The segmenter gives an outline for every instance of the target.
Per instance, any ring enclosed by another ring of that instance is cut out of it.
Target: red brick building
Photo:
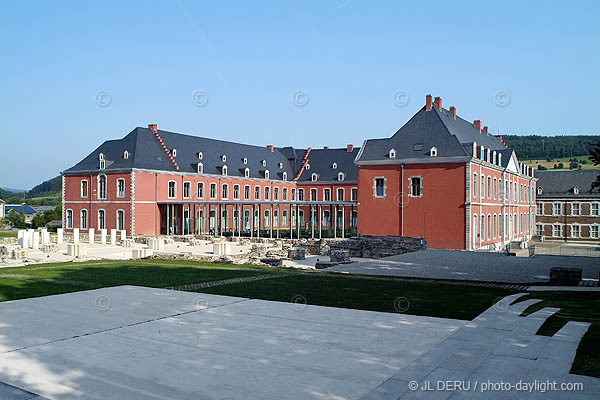
[[[63,223],[65,230],[118,229],[134,235],[185,234],[215,234],[284,237],[341,237],[355,233],[426,237],[429,247],[455,249],[499,249],[510,242],[530,238],[535,212],[535,180],[531,169],[519,162],[514,153],[477,121],[470,123],[457,116],[455,108],[443,109],[441,98],[426,97],[426,105],[390,138],[367,140],[361,149],[350,145],[340,149],[297,149],[290,147],[254,146],[158,130],[156,125],[135,129],[122,139],[107,141],[76,165],[63,172]]]
[[[424,106],[390,138],[366,140],[356,159],[358,170],[359,233],[368,234],[426,237],[429,247],[436,248],[473,250],[483,248],[494,250],[503,248],[512,241],[526,240],[530,237],[535,215],[535,179],[531,168],[519,162],[515,153],[504,145],[500,138],[489,135],[487,126],[481,127],[481,121],[468,122],[458,116],[454,106],[447,110],[442,107],[442,99],[437,97],[434,102],[429,94]]]

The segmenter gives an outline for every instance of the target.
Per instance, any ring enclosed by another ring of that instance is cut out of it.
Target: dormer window
[[[438,151],[436,147],[432,147],[430,150],[430,156],[433,157],[437,157],[438,153]]]
[[[248,178],[250,176],[250,172],[249,168],[245,168],[244,171],[244,177]]]
[[[573,193],[577,195],[577,193],[578,195],[580,191],[578,187],[576,185],[573,189]]]
[[[202,152],[198,152],[197,154],[197,158],[200,159],[204,158],[203,157],[203,153]]]
[[[310,168],[310,164],[308,163],[306,163],[305,168],[305,170],[309,170]]]
[[[388,155],[390,159],[395,158],[396,158],[396,153],[395,149],[390,149]]]
[[[106,161],[103,159],[102,158],[99,162],[99,167],[101,170],[105,169],[106,165]]]
[[[200,162],[198,162],[197,167],[197,173],[201,174],[202,172],[203,174],[203,164]]]
[[[173,157],[176,157],[177,155],[177,151],[176,149],[172,149],[172,153],[171,151]]]
[[[104,160],[104,155],[105,154],[101,153],[99,155],[99,160]]]
[[[311,179],[313,182],[318,180],[318,175],[316,173],[312,173],[311,178]]]
[[[283,172],[282,177],[283,180],[286,181],[287,181],[287,172]]]
[[[223,176],[227,176],[228,172],[228,169],[226,165],[223,165],[222,168],[222,174]]]
[[[343,172],[339,172],[338,175],[338,181],[344,181],[345,177],[345,174]]]
[[[246,165],[248,161],[246,157],[243,157],[242,160],[243,164]]]
[[[542,187],[538,187],[537,190],[538,195],[544,194],[543,193],[543,189]]]
[[[280,169],[283,169],[283,163],[281,162],[278,164]]]
[[[264,178],[267,179],[269,179],[270,175],[269,170],[265,170],[264,174]]]
[[[128,151],[124,151],[123,156],[124,159],[128,159],[129,157],[129,153]]]
[[[222,162],[226,162],[227,160],[227,158],[225,154],[221,155],[221,160]]]
[[[335,161],[332,165],[333,170],[334,169],[337,169],[338,167],[338,165]]]
[[[262,160],[261,162],[263,167],[265,167],[267,165],[267,161],[266,160]]]

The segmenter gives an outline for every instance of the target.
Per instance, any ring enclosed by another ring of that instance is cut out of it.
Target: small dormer
[[[430,149],[429,154],[432,157],[437,157],[438,153],[438,151],[436,147],[434,146]]]
[[[250,176],[250,172],[249,168],[245,168],[244,171],[244,177],[248,178]]]
[[[222,162],[226,162],[227,161],[227,157],[224,153],[222,156],[221,154],[221,160]]]
[[[308,163],[306,163],[304,168],[305,170],[309,170],[310,168],[310,164]]]
[[[197,152],[197,157],[198,159],[202,159],[203,157],[203,153],[201,152]]]
[[[338,181],[344,181],[345,177],[345,174],[343,172],[339,172],[338,175]]]
[[[123,154],[123,158],[126,159],[128,159],[130,154],[129,153],[126,149]]]
[[[576,186],[572,188],[572,190],[573,194],[578,195],[580,193],[580,189]]]
[[[265,179],[269,179],[270,178],[270,174],[269,170],[265,170],[264,173],[264,177]]]
[[[282,180],[287,181],[287,172],[283,172],[282,175]]]
[[[283,169],[283,163],[281,162],[279,162],[278,167],[279,165],[279,169]]]
[[[392,149],[389,150],[388,155],[389,158],[392,159],[396,158],[396,150],[392,148]]]
[[[173,148],[171,152],[172,156],[172,157],[176,157],[177,155],[177,149],[174,148],[174,150]]]
[[[266,160],[262,160],[261,163],[263,167],[266,167],[267,163],[267,161]]]
[[[104,170],[106,166],[106,162],[103,158],[99,160],[99,168],[102,170]]]
[[[313,182],[318,180],[318,175],[316,173],[312,173],[311,178],[311,179]]]
[[[543,187],[539,186],[537,188],[537,193],[538,195],[542,195],[543,193]]]
[[[104,154],[102,153],[100,153],[98,157],[99,157],[99,160],[104,160]]]
[[[203,174],[203,164],[200,162],[198,162],[197,165],[197,173],[201,174],[202,172]]]
[[[243,164],[246,165],[247,165],[248,161],[246,157],[243,157],[242,160]]]
[[[338,167],[338,165],[335,161],[332,165],[333,170],[334,169],[337,169]]]
[[[228,169],[227,165],[223,165],[221,168],[221,172],[223,176],[227,176],[228,174]]]

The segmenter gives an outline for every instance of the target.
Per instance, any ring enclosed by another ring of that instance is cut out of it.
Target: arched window
[[[197,185],[197,197],[200,198],[204,198],[204,183],[202,182],[198,182]]]
[[[203,172],[203,163],[199,162],[197,164],[197,172],[198,174],[202,174]]]
[[[270,178],[270,174],[269,170],[265,170],[264,175],[265,179],[269,179]]]
[[[222,199],[228,199],[228,184],[222,184]]]
[[[287,210],[283,210],[282,213],[282,226],[286,226],[288,221],[288,214]]]
[[[279,199],[279,188],[277,187],[275,187],[273,191],[273,199],[274,201],[278,201]]]
[[[73,211],[70,209],[69,208],[66,212],[66,229],[72,229],[73,227]]]
[[[338,175],[338,181],[344,181],[345,177],[345,174],[343,172],[339,172]]]
[[[88,213],[86,209],[82,209],[80,213],[80,229],[85,230],[87,230],[88,224],[88,217],[87,219]]]
[[[106,199],[106,183],[107,179],[106,175],[102,174],[98,176],[98,199]]]
[[[267,201],[270,199],[270,187],[266,186],[264,189],[264,200]]]
[[[316,173],[312,173],[311,178],[312,181],[317,181],[318,179],[318,175]]]
[[[233,198],[237,200],[239,200],[240,196],[240,186],[237,184],[236,183],[233,187]]]
[[[250,172],[249,168],[245,168],[244,171],[244,175],[246,178],[250,176]]]
[[[222,174],[223,176],[227,176],[228,174],[228,169],[226,165],[222,166]]]
[[[249,185],[245,185],[244,188],[244,200],[249,200],[250,198],[250,187]]]
[[[337,191],[337,201],[344,201],[344,189],[342,188],[338,188]]]
[[[129,153],[128,151],[124,151],[123,156],[124,159],[128,159],[129,157]]]
[[[222,162],[226,162],[227,158],[227,157],[224,153],[221,157]]]
[[[313,188],[311,189],[310,190],[310,201],[317,201],[317,189]]]
[[[332,165],[333,170],[334,169],[337,169],[338,167],[338,165],[335,161]]]
[[[264,227],[269,227],[270,225],[270,210],[265,210],[264,215]]]
[[[305,170],[309,170],[310,168],[310,164],[308,163],[306,163],[304,168]]]
[[[260,186],[255,186],[254,195],[254,199],[256,200],[260,200],[260,195],[261,189],[260,191]]]
[[[101,209],[99,210],[98,211],[98,229],[106,229],[105,224],[105,210]]]
[[[436,147],[432,147],[430,150],[430,156],[433,157],[437,157],[438,153],[438,151]]]
[[[283,188],[282,195],[282,199],[283,201],[287,201],[288,197],[288,190],[287,188]]]
[[[210,186],[210,198],[212,199],[216,199],[217,195],[217,187],[216,183],[211,183]]]
[[[478,197],[478,186],[477,173],[474,173],[473,176],[473,197],[476,198]]]

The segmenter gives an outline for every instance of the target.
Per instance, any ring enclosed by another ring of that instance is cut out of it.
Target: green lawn
[[[17,232],[15,231],[0,231],[0,237],[17,237]]]
[[[552,336],[569,321],[575,321],[592,322],[590,327],[580,342],[572,368],[570,373],[600,377],[600,292],[581,292],[575,293],[574,292],[536,292],[518,299],[517,303],[528,299],[539,299],[543,301],[526,309],[523,315],[527,315],[545,307],[561,308],[558,312],[548,318],[538,331],[538,335]]]

